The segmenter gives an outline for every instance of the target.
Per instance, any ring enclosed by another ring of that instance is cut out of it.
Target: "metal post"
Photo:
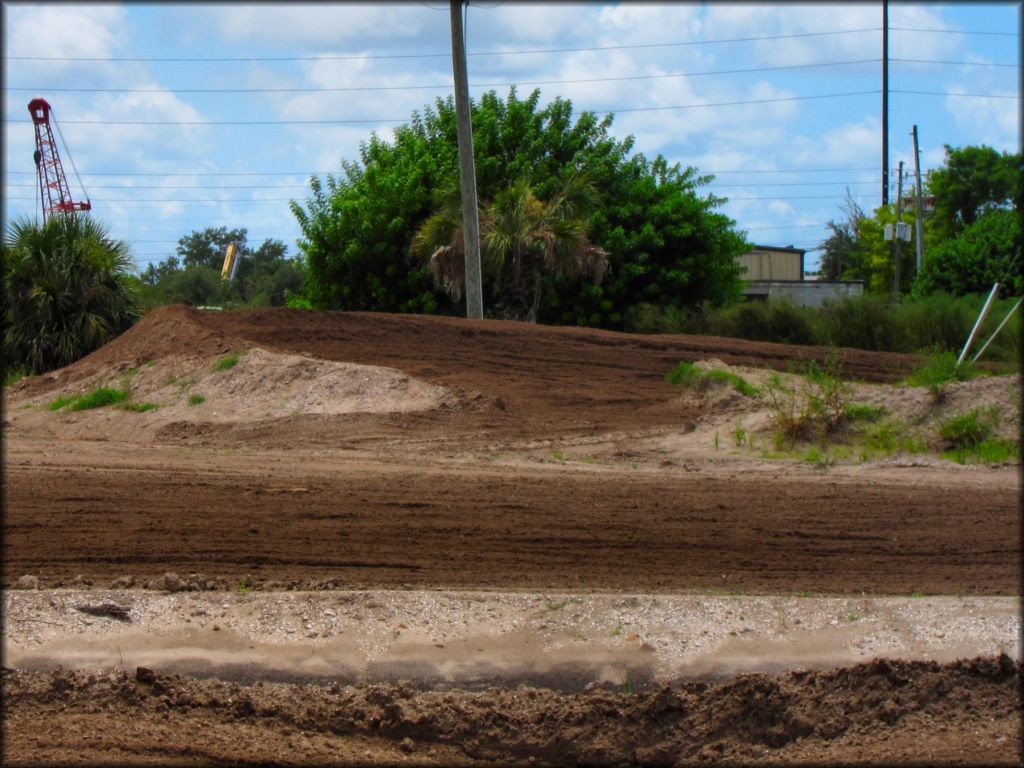
[[[912,131],[914,148],[916,179],[916,217],[915,226],[917,238],[916,247],[917,260],[916,265],[916,277],[920,275],[922,269],[924,253],[923,230],[923,216],[922,185],[920,165],[920,154],[918,146],[918,140],[917,125],[915,124]]]
[[[896,302],[898,302],[900,297],[901,248],[900,245],[900,227],[902,211],[902,175],[903,161],[901,160],[898,167],[898,185],[897,208],[897,221],[895,237],[894,293]]]
[[[1011,309],[990,337],[972,359],[972,363],[977,361],[978,359],[1000,332],[1015,312],[1021,305],[1024,298],[1018,300],[1016,304]]]
[[[977,332],[984,320],[999,289],[999,283],[995,283],[982,309],[957,361],[956,365],[959,366],[963,360]]]
[[[463,217],[465,264],[465,284],[467,319],[481,319],[483,315],[479,227],[468,81],[464,40],[461,1],[450,0],[450,12],[457,126],[460,167],[460,181]]]

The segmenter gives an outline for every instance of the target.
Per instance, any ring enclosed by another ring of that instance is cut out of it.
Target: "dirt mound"
[[[746,676],[720,684],[699,681],[642,693],[598,687],[579,695],[534,688],[494,689],[480,693],[419,691],[407,684],[305,686],[260,683],[250,686],[156,674],[141,667],[133,677],[124,672],[91,674],[58,670],[50,674],[17,672],[4,676],[4,752],[8,764],[76,761],[142,764],[155,759],[254,762],[377,764],[396,761],[430,764],[527,761],[563,765],[669,765],[716,760],[735,762],[885,762],[912,760],[930,764],[956,762],[1016,764],[1019,759],[1021,665],[1004,655],[949,663],[879,661],[830,671]],[[44,738],[37,724],[47,723]]]

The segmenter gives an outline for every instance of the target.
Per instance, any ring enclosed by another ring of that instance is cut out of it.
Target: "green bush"
[[[949,459],[961,464],[979,463],[990,464],[998,464],[1020,461],[1020,444],[1015,441],[991,438],[982,441],[976,445],[968,448],[959,448],[941,453],[944,458]]]
[[[189,396],[188,401],[188,406],[195,406],[200,405],[205,402],[206,399],[204,395],[200,394],[194,394]]]
[[[747,302],[720,309],[703,306],[693,313],[678,330],[683,332],[795,344],[848,347],[868,350],[913,353],[936,350],[959,353],[984,303],[985,295],[950,296],[941,292],[921,297],[906,297],[898,304],[892,304],[884,297],[872,294],[826,302],[821,309],[794,307],[783,302]],[[1018,364],[1021,350],[1022,313],[1018,312],[986,350],[982,360]],[[1014,299],[1002,299],[994,303],[972,346],[971,357],[982,346],[1013,306]]]
[[[121,408],[135,412],[145,412],[159,408],[158,403],[146,402],[140,403],[125,403]]]
[[[844,409],[845,419],[851,422],[865,421],[868,422],[875,422],[881,419],[887,412],[884,407],[857,403],[847,403]]]
[[[994,409],[973,409],[945,420],[940,424],[939,433],[942,438],[950,443],[953,449],[972,449],[990,438],[996,426],[998,417]]]
[[[214,365],[214,370],[219,371],[229,370],[237,365],[240,359],[240,355],[236,353],[232,353],[217,360]]]
[[[48,410],[56,411],[66,407],[72,411],[78,411],[99,408],[124,402],[129,398],[130,394],[127,390],[108,387],[100,387],[85,394],[78,396],[60,396],[46,406]]]
[[[703,371],[693,363],[681,361],[678,366],[666,375],[666,380],[681,390],[697,389],[702,393],[706,392],[714,383],[723,382],[729,384],[737,391],[747,397],[756,398],[760,394],[756,388],[740,376],[732,372],[719,370]]]

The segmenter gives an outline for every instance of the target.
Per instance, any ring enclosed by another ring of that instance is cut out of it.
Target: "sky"
[[[386,139],[415,112],[453,93],[449,6],[444,0],[420,0],[410,3],[201,3],[3,3],[4,104],[3,167],[4,222],[40,216],[29,100],[39,96],[50,102],[63,143],[57,143],[74,200],[90,199],[93,216],[128,244],[139,270],[173,255],[179,238],[207,227],[246,227],[251,248],[270,238],[282,240],[294,256],[300,231],[287,203],[307,199],[310,174],[339,173],[342,160],[358,160],[359,145],[374,133]],[[612,135],[635,137],[635,150],[715,176],[702,191],[729,199],[720,207],[755,244],[806,248],[806,268],[813,271],[828,219],[842,219],[847,192],[867,212],[882,204],[882,3],[527,3],[508,0],[472,0],[465,14],[470,94],[541,91],[542,104],[559,96],[571,100],[575,112],[613,113]],[[913,174],[913,125],[918,127],[922,175],[943,163],[944,147],[985,144],[1001,151],[1020,152],[1020,3],[889,3],[889,199],[896,200],[898,163]]]

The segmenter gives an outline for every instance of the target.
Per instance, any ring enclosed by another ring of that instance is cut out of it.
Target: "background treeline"
[[[873,294],[827,302],[819,309],[794,305],[784,301],[751,301],[717,309],[705,306],[702,311],[670,318],[651,309],[636,316],[637,332],[669,332],[721,336],[791,344],[849,347],[868,350],[913,353],[940,351],[960,352],[977,318],[987,296],[979,294],[956,296],[938,292],[894,304],[887,297]],[[1001,361],[1016,367],[1020,362],[1022,321],[1019,309],[983,354],[981,361]],[[977,335],[967,359],[973,357],[1015,304],[1016,298],[995,300]]]
[[[230,229],[220,227],[191,232],[180,239],[174,255],[156,264],[151,264],[138,276],[136,288],[141,308],[146,311],[163,304],[182,303],[197,306],[239,307],[284,306],[290,291],[302,290],[301,262],[288,257],[286,244],[276,239],[267,239],[257,248],[249,249],[246,228]],[[243,249],[233,280],[222,280],[221,274],[226,248],[233,240]]]

